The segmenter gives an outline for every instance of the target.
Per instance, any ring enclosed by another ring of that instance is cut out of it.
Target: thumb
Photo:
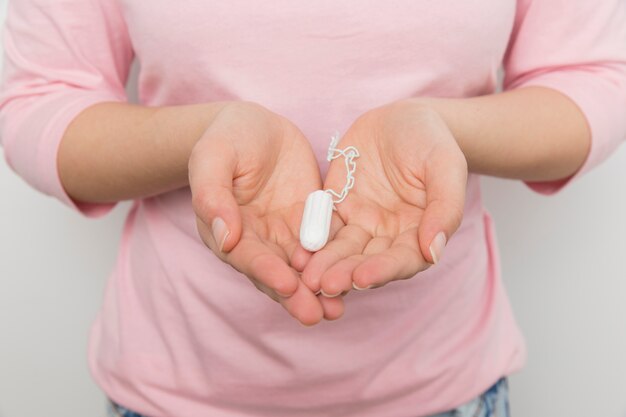
[[[211,230],[215,246],[211,249],[229,253],[237,244],[241,236],[242,228],[239,206],[233,194],[233,179],[236,173],[237,162],[235,150],[226,142],[214,139],[204,138],[208,140],[201,140],[192,152],[189,163],[189,180],[192,193],[192,204],[197,217]]]
[[[438,263],[442,256],[446,245],[449,239],[461,224],[463,214],[467,181],[467,163],[462,153],[456,149],[443,149],[432,153],[426,164],[424,175],[427,205],[419,225],[418,236],[420,249],[425,259],[434,264]]]

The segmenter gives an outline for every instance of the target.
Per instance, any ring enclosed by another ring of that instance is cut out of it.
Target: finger
[[[303,272],[306,266],[312,257],[313,253],[304,249],[298,239],[297,245],[291,253],[290,258],[291,265],[299,272]],[[332,240],[339,230],[344,226],[343,222],[337,213],[333,211],[333,215],[331,219],[331,224],[329,232],[329,236],[328,241]],[[319,291],[318,288],[315,292]]]
[[[358,254],[339,261],[330,267],[322,276],[320,280],[321,294],[327,297],[338,297],[342,292],[352,290],[352,277],[354,269],[358,266],[366,259],[366,255]]]
[[[393,240],[389,237],[383,236],[378,237],[374,237],[367,245],[363,252],[364,255],[372,255],[383,251],[387,249],[391,246]]]
[[[317,295],[318,298],[323,308],[324,314],[324,318],[327,320],[336,320],[340,318],[343,314],[345,310],[345,306],[344,304],[343,297],[328,298],[322,295]]]
[[[210,228],[217,250],[225,252],[232,250],[240,239],[242,227],[239,207],[233,194],[232,183],[237,164],[237,158],[234,150],[221,138],[218,130],[209,129],[201,140],[202,144],[195,147],[189,162],[189,180],[192,193],[192,202],[195,213]]]
[[[312,253],[303,248],[295,234],[288,228],[286,224],[283,224],[282,233],[275,232],[283,236],[278,242],[278,244],[284,251],[287,255],[290,264],[297,272],[302,272],[312,255]],[[276,228],[276,224],[272,226]]]
[[[331,222],[328,241],[332,241],[336,236],[339,231],[344,227],[346,226],[346,225],[337,211],[333,211],[332,213]]]
[[[273,300],[278,303],[280,303],[280,296],[273,290],[265,285],[254,279],[249,278],[249,279],[257,289],[265,294]]]
[[[250,281],[262,292],[269,296],[273,300],[279,303],[291,316],[295,318],[303,324],[309,326],[318,323],[325,314],[321,300],[314,295],[301,283],[302,289],[298,289],[291,297],[282,297],[270,288],[256,280],[252,279]],[[335,311],[331,312],[336,315],[337,307],[333,306]]]
[[[297,241],[297,245],[291,253],[290,259],[290,263],[295,270],[301,273],[305,268],[312,256],[312,253],[304,249]]]
[[[300,204],[298,203],[286,211],[283,211],[280,216],[276,216],[274,221],[268,222],[268,228],[271,230],[270,235],[284,251],[287,255],[290,265],[299,272],[302,272],[313,254],[302,247],[300,240],[300,231],[304,208],[304,203]]]
[[[458,228],[461,223],[463,214],[467,181],[467,164],[465,158],[458,149],[443,149],[433,152],[426,165],[424,174],[427,202],[425,210],[420,222],[418,237],[420,249],[425,259],[432,263],[436,263],[440,260],[447,241]]]
[[[234,268],[243,273],[250,278],[257,280],[283,296],[290,296],[295,292],[299,284],[300,280],[299,274],[287,264],[287,256],[276,246],[267,242],[263,242],[254,236],[250,236],[251,232],[246,232],[239,243],[225,258],[226,262],[230,263]]]
[[[306,326],[311,326],[320,322],[324,316],[324,310],[320,301],[316,295],[312,293],[310,289],[300,282],[295,292],[289,297],[279,297],[280,304],[295,318],[301,323]]]
[[[340,260],[356,254],[361,254],[363,250],[372,237],[360,227],[352,225],[348,225],[338,229],[332,240],[322,249],[314,254],[309,261],[302,273],[302,281],[314,292],[320,291],[320,279],[324,272]]]
[[[400,235],[389,248],[379,253],[369,256],[355,268],[352,277],[353,282],[355,286],[362,289],[385,285],[387,283],[393,280],[407,279],[428,268],[430,265],[422,256],[415,238],[417,231],[413,229]]]

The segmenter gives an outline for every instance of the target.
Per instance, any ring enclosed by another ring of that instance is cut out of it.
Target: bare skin
[[[315,324],[323,318],[331,320],[341,317],[344,302],[313,294],[298,278],[310,254],[300,247],[296,239],[304,200],[309,192],[322,186],[319,171],[309,144],[299,130],[287,120],[257,104],[244,102],[225,102],[175,107],[151,108],[120,103],[101,103],[86,109],[69,126],[59,149],[59,175],[68,194],[79,202],[106,202],[150,196],[185,186],[191,186],[200,237],[218,257],[246,275],[254,285],[283,307],[304,325]],[[230,232],[221,249],[215,242],[210,226],[217,215],[224,219]]]
[[[446,236],[451,236],[461,223],[467,177],[467,165],[463,154],[449,129],[437,113],[428,108],[404,104],[395,104],[372,110],[355,121],[341,141],[340,147],[355,146],[360,152],[354,187],[345,201],[338,204],[333,226],[334,238],[325,247],[314,255],[303,273],[303,279],[313,291],[321,290],[325,296],[334,297],[353,288],[360,289],[383,285],[392,280],[409,278],[428,267],[434,260],[429,247],[436,233],[443,231]],[[345,181],[345,170],[341,161],[333,161],[324,184],[325,188],[340,189]]]
[[[257,288],[279,303],[304,325],[316,324],[324,317],[331,320],[343,312],[343,301],[316,296],[300,279],[299,272],[303,270],[311,255],[299,244],[299,229],[305,200],[309,193],[322,187],[317,163],[309,143],[300,130],[287,120],[258,105],[242,103],[226,106],[215,118],[211,125],[194,147],[189,162],[189,176],[199,232],[203,240],[221,259],[249,277]],[[216,219],[224,222],[224,227],[214,227]]]
[[[314,255],[303,272],[303,279],[311,289],[330,297],[344,295],[352,289],[363,289],[382,286],[394,280],[410,278],[429,267],[441,257],[445,244],[461,223],[468,169],[468,163],[473,172],[530,180],[555,180],[569,176],[582,165],[589,148],[590,134],[583,115],[573,102],[555,91],[543,88],[528,88],[498,95],[466,99],[410,99],[372,109],[356,120],[343,137],[339,147],[355,146],[360,152],[354,187],[345,201],[338,205],[333,221],[333,239],[320,251]],[[341,189],[346,180],[343,161],[334,160],[330,167],[323,188]],[[538,106],[531,106],[538,96],[543,100]],[[559,142],[551,134],[568,143]]]
[[[190,185],[201,238],[219,257],[247,275],[254,284],[305,325],[340,317],[344,311],[343,298],[314,295],[318,288],[333,296],[356,287],[380,286],[396,279],[408,278],[432,264],[435,237],[442,233],[447,241],[459,225],[467,172],[536,181],[563,179],[577,172],[589,152],[591,135],[584,115],[573,102],[557,91],[536,86],[502,93],[467,99],[407,99],[371,110],[356,120],[339,145],[357,144],[363,155],[358,169],[368,168],[333,219],[333,241],[313,257],[297,245],[295,238],[306,193],[320,187],[321,180],[307,141],[297,128],[284,118],[254,103],[213,103],[155,108],[118,103],[100,103],[81,112],[67,129],[61,144],[58,158],[59,174],[65,190],[77,201],[104,202],[149,196]],[[343,160],[332,163],[323,187],[340,190],[344,179]],[[222,217],[229,232],[224,242],[214,239],[212,227],[216,217]],[[256,159],[245,149],[252,149],[265,157]],[[296,152],[298,170],[294,170]]]

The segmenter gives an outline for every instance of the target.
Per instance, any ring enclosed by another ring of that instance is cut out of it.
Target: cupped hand
[[[435,111],[415,103],[401,101],[371,110],[357,119],[345,134],[338,146],[339,150],[354,145],[361,155],[356,161],[355,184],[345,200],[337,205],[332,224],[332,238],[323,249],[313,255],[303,272],[302,279],[311,290],[332,297],[350,290],[382,286],[391,281],[410,278],[440,260],[447,241],[461,224],[467,178],[467,162],[455,139],[445,123]],[[343,157],[331,162],[323,188],[340,192],[346,182],[346,171]]]
[[[300,280],[300,274],[312,255],[301,247],[298,237],[304,202],[309,193],[322,187],[318,165],[308,142],[300,130],[286,119],[255,103],[237,102],[226,106],[218,114],[193,149],[189,162],[189,178],[198,229],[202,240],[219,258],[247,276],[257,288],[279,303],[293,316],[306,326],[319,322],[322,318],[337,319],[343,312],[343,300],[317,296]]]

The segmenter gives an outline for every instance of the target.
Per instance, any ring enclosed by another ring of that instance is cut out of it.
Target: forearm
[[[85,202],[110,202],[154,195],[184,186],[188,184],[187,167],[191,150],[216,115],[227,103],[222,102],[180,106],[158,107],[148,107],[123,103],[106,102],[91,106],[79,114],[68,127],[61,142],[58,155],[58,167],[60,179],[67,193],[75,200]]]
[[[570,99],[555,90],[539,87],[528,87],[502,93],[465,99],[414,99],[415,103],[420,103],[436,110],[446,122],[457,140],[466,157],[470,171],[481,174],[532,181],[545,181],[565,178],[576,172],[582,165],[589,151],[591,139],[591,134],[583,113]]]

